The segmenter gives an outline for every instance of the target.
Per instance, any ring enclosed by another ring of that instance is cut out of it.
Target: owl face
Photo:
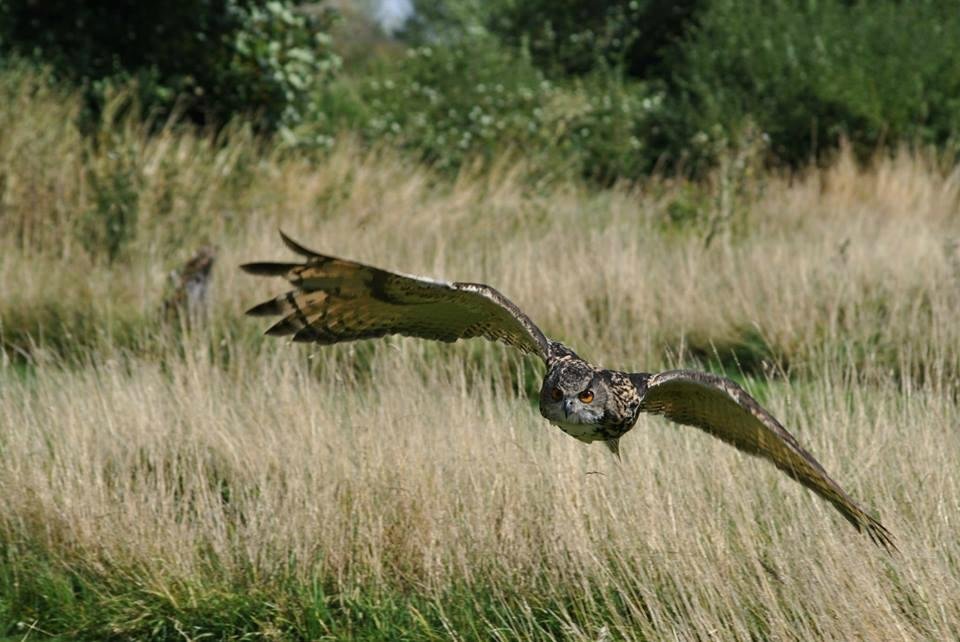
[[[540,391],[539,405],[541,414],[548,420],[573,434],[567,427],[596,424],[602,420],[607,398],[607,389],[606,382],[596,374],[594,370],[582,362],[568,362],[559,364],[547,373]]]

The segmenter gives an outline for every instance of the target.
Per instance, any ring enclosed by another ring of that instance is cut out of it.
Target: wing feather
[[[240,266],[248,273],[264,276],[283,276],[296,288],[251,308],[246,313],[255,316],[282,316],[266,333],[281,336],[292,335],[293,340],[327,344],[396,334],[450,342],[463,338],[481,337],[502,342],[546,360],[549,352],[549,342],[537,326],[514,304],[492,287],[473,283],[451,283],[383,270],[359,263],[317,253],[302,246],[280,232],[287,247],[306,258],[302,263],[265,262],[251,263]]]
[[[726,378],[699,371],[675,370],[648,376],[640,410],[661,415],[675,422],[699,428],[747,453],[767,459],[782,471],[833,504],[836,509],[860,531],[865,531],[874,542],[888,548],[896,549],[892,536],[882,524],[859,507],[827,473],[818,461],[768,412],[737,384]]]

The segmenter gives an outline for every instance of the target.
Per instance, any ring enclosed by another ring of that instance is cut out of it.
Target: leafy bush
[[[659,161],[659,150],[649,144],[658,132],[664,106],[664,92],[656,86],[625,80],[613,75],[596,73],[561,86],[548,105],[546,131],[539,143],[550,150],[555,163],[568,158],[582,176],[604,185],[620,179],[635,179],[649,173]]]
[[[453,39],[466,30],[482,30],[509,47],[527,51],[535,65],[552,76],[582,75],[607,67],[622,69],[631,77],[650,78],[663,68],[663,57],[670,44],[684,35],[704,0],[433,0],[417,3],[418,14],[404,32],[406,40],[419,43],[441,39]]]
[[[894,0],[877,0],[870,2],[813,1],[712,0],[688,40],[679,49],[673,103],[665,129],[664,147],[670,147],[677,156],[715,147],[704,140],[729,140],[749,120],[768,134],[775,157],[793,164],[806,162],[817,153],[834,148],[841,137],[847,138],[864,154],[872,153],[879,145],[904,142],[953,146],[960,127],[960,13],[953,2],[927,0],[905,3]]]
[[[649,78],[658,75],[664,66],[664,56],[670,44],[685,33],[703,0],[531,0],[519,2],[515,0],[500,0],[489,4],[488,28],[506,42],[518,47],[527,47],[537,65],[555,74],[583,74],[608,66],[622,69],[629,77]]]
[[[490,158],[509,149],[539,160],[553,172],[571,170],[603,182],[626,176],[636,176],[649,169],[653,160],[644,142],[662,103],[662,94],[640,83],[625,83],[615,75],[596,73],[582,79],[552,82],[524,56],[487,37],[476,37],[459,43],[411,48],[404,59],[384,65],[359,83],[352,100],[334,100],[330,111],[341,111],[340,122],[331,126],[359,130],[369,141],[388,141],[416,152],[426,161],[441,169],[455,169],[471,158]]]
[[[111,87],[137,80],[143,109],[168,113],[177,105],[197,122],[220,124],[237,114],[253,115],[261,127],[269,129],[297,123],[310,108],[308,101],[313,85],[337,67],[337,58],[329,51],[326,33],[331,15],[323,11],[297,11],[293,0],[256,1],[252,0],[178,0],[162,3],[142,3],[126,0],[116,3],[80,3],[69,0],[0,0],[0,50],[51,63],[61,77],[87,83],[91,104],[99,109]]]
[[[425,160],[441,168],[458,167],[466,158],[479,155],[489,156],[505,147],[507,143],[522,144],[535,138],[543,124],[542,104],[553,89],[550,83],[524,59],[519,59],[488,41],[473,40],[468,43],[444,47],[423,46],[409,49],[404,59],[382,67],[362,82],[358,90],[364,109],[359,126],[368,139],[393,141],[407,148],[415,148]]]
[[[656,158],[695,174],[714,165],[724,153],[738,154],[743,132],[759,130],[768,140],[770,157],[795,166],[834,149],[841,139],[848,139],[863,157],[886,145],[905,142],[956,150],[960,130],[960,13],[952,0],[434,0],[418,3],[418,18],[404,36],[414,42],[461,43],[466,33],[480,33],[507,50],[501,55],[531,66],[550,80],[555,91],[566,92],[577,76],[591,89],[586,99],[596,106],[611,101],[648,94],[650,83],[665,87],[655,121],[649,115],[617,121],[620,139],[602,133],[585,147],[604,164],[612,144],[631,139],[622,135],[629,129],[642,143],[631,160],[622,145],[613,146],[617,160],[599,173],[635,176],[639,168],[650,168]],[[557,151],[580,155],[584,142],[556,136]],[[534,101],[546,106],[553,98],[538,94]]]

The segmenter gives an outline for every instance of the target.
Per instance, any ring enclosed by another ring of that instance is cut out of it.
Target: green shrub
[[[470,29],[481,29],[509,47],[527,51],[535,65],[554,77],[586,74],[608,67],[622,69],[629,77],[650,78],[661,70],[670,44],[684,34],[705,0],[481,0],[434,0],[417,3],[418,13],[403,35],[411,42],[435,41],[439,35],[451,39]]]
[[[581,0],[534,0],[522,2],[515,0],[501,0],[492,4],[489,28],[510,44],[528,47],[537,65],[559,75],[584,74],[608,66],[622,69],[629,77],[650,78],[658,75],[664,67],[664,56],[670,44],[685,33],[703,0],[603,0],[599,1]]]
[[[403,59],[384,65],[355,84],[352,99],[343,91],[327,92],[326,103],[335,114],[329,126],[357,130],[369,141],[386,141],[416,152],[423,160],[441,169],[457,169],[469,160],[494,157],[510,149],[538,162],[547,172],[575,172],[604,183],[622,177],[635,177],[648,170],[654,160],[644,142],[662,104],[662,93],[643,84],[623,82],[616,74],[595,73],[580,79],[553,82],[525,56],[484,36],[453,44],[410,48]]]
[[[605,0],[599,2],[528,0],[425,0],[418,4],[418,18],[404,35],[409,41],[467,46],[466,34],[480,33],[506,50],[502,55],[543,73],[557,91],[569,91],[572,78],[582,78],[593,106],[586,117],[603,111],[601,104],[621,102],[632,113],[631,97],[650,95],[649,86],[663,84],[666,94],[653,122],[649,115],[618,120],[616,126],[587,142],[556,136],[555,160],[566,155],[578,164],[586,157],[602,176],[632,177],[660,159],[665,167],[695,174],[715,165],[723,153],[737,153],[744,130],[760,130],[769,140],[770,157],[795,166],[835,149],[841,139],[849,140],[864,158],[883,145],[916,144],[956,150],[960,125],[960,12],[953,0],[869,0],[685,0],[681,2]],[[622,144],[631,130],[641,146],[632,153]],[[534,101],[546,106],[553,98],[538,94]],[[476,54],[465,50],[460,56],[468,60]],[[562,128],[573,136],[578,129]]]
[[[198,122],[221,124],[237,114],[251,114],[263,128],[269,129],[296,124],[311,109],[308,101],[313,85],[337,67],[337,58],[329,51],[326,30],[331,16],[322,10],[298,11],[293,0],[258,1],[254,0],[178,0],[162,3],[85,3],[68,0],[0,0],[0,51],[51,63],[61,77],[86,84],[92,108],[99,109],[111,88],[136,80],[144,113],[168,114],[176,107]]]
[[[488,41],[473,40],[467,43],[443,47],[424,46],[408,49],[405,59],[382,67],[361,84],[360,93],[365,109],[359,129],[371,140],[386,140],[417,151],[423,159],[441,168],[458,168],[465,159],[479,155],[490,157],[509,143],[522,145],[536,139],[545,122],[541,106],[555,89],[528,61]]]
[[[960,126],[960,13],[955,2],[924,0],[906,3],[893,0],[875,0],[871,2],[760,0],[713,0],[702,14],[700,23],[677,51],[678,64],[664,140],[660,144],[678,157],[716,146],[704,140],[730,140],[748,119],[770,136],[771,149],[777,158],[798,165],[823,151],[833,149],[842,137],[850,140],[861,154],[871,154],[880,145],[904,142],[953,146]]]
[[[615,75],[597,72],[583,78],[563,84],[554,96],[547,114],[547,128],[539,143],[549,150],[556,163],[566,161],[573,163],[580,176],[605,185],[621,179],[636,179],[649,173],[658,162],[659,150],[649,144],[658,130],[664,103],[664,93],[658,86],[623,80]]]
[[[111,146],[111,151],[106,155],[106,160],[100,163],[87,162],[87,183],[92,193],[91,206],[80,218],[79,236],[85,249],[93,255],[103,253],[110,262],[116,260],[126,246],[136,235],[140,211],[141,171],[139,160],[133,147],[119,142]]]

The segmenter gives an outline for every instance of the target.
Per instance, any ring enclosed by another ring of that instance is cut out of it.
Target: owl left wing
[[[729,379],[704,372],[684,370],[675,370],[652,375],[631,375],[642,396],[640,410],[650,413],[658,414],[678,423],[697,427],[749,454],[766,458],[782,471],[833,504],[836,509],[860,531],[865,531],[874,542],[888,548],[895,548],[892,536],[882,524],[859,507],[780,423],[737,384]]]
[[[481,337],[501,341],[522,351],[548,359],[549,342],[538,327],[513,303],[491,286],[471,283],[451,283],[391,272],[356,262],[319,254],[303,247],[280,232],[287,247],[306,258],[300,263],[261,262],[244,264],[240,268],[253,275],[282,276],[295,286],[293,290],[249,309],[246,314],[257,316],[282,316],[280,320],[266,331],[271,335],[291,335],[293,340],[326,344],[379,337],[394,334],[451,342],[463,338]]]

